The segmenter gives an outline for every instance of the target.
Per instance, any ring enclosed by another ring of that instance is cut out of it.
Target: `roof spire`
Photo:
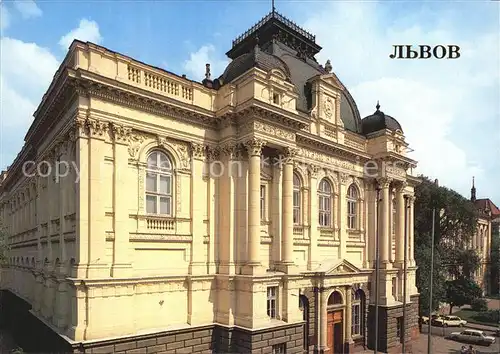
[[[377,100],[376,110],[379,111],[380,107],[379,101]]]
[[[272,11],[273,15],[275,11],[275,2],[276,1],[272,0]]]
[[[471,201],[473,201],[473,203],[476,199],[476,193],[475,182],[475,178],[473,175],[472,180],[471,197]]]

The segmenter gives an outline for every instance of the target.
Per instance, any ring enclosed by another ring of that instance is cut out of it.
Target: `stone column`
[[[191,143],[191,166],[192,170],[191,179],[191,205],[192,209],[191,213],[192,233],[193,239],[191,253],[191,262],[189,266],[189,273],[193,275],[206,274],[206,259],[204,259],[204,237],[206,230],[203,215],[202,203],[197,201],[197,198],[207,198],[203,194],[204,185],[203,176],[203,167],[205,155],[205,145],[197,144]]]
[[[390,189],[389,189],[391,180],[386,178],[380,178],[378,182],[381,189],[381,200],[379,203],[379,234],[380,256],[380,268],[391,268],[391,265],[389,261],[389,257],[391,248],[391,243],[390,226],[389,222],[390,218]]]
[[[308,270],[314,270],[318,265],[318,247],[317,243],[319,231],[318,230],[318,202],[317,189],[318,183],[317,178],[319,169],[315,166],[310,165],[309,170],[309,211],[310,239],[308,265]]]
[[[320,325],[320,353],[325,353],[329,352],[332,348],[328,348],[328,342],[327,338],[328,328],[327,329],[328,324],[327,301],[328,301],[327,294],[327,290],[321,287],[320,299],[319,303]]]
[[[404,190],[406,186],[406,183],[401,183],[396,190],[396,231],[395,229],[396,254],[395,261],[400,268],[403,268],[404,258],[404,248],[405,226],[405,218],[406,210],[405,205]],[[407,238],[409,235],[406,235]]]
[[[127,181],[128,161],[128,145],[130,137],[131,129],[114,124],[112,124],[112,131],[114,155],[113,166],[113,186],[114,190],[113,197],[113,209],[114,213],[113,226],[114,233],[113,254],[113,263],[111,269],[111,277],[126,277],[130,275],[132,271],[131,262],[129,258],[129,231],[128,227],[129,213],[129,204],[127,199],[128,195],[127,190],[128,185]]]
[[[414,249],[415,245],[414,244],[414,208],[415,196],[411,195],[408,199],[408,207],[409,209],[408,214],[409,214],[408,221],[408,250],[407,250],[409,253],[408,258],[410,267],[411,266],[415,266]]]
[[[253,273],[261,266],[260,255],[260,237],[261,229],[260,222],[260,196],[261,152],[265,142],[259,139],[254,138],[245,142],[245,145],[248,151],[249,159],[248,188],[248,246],[247,250],[248,254],[247,261],[247,270]]]
[[[296,149],[286,148],[284,154],[285,158],[283,168],[283,176],[282,183],[283,181],[282,196],[282,256],[281,263],[286,266],[293,265],[293,157],[296,153]]]
[[[283,197],[282,199],[283,191],[283,166],[280,164],[274,164],[273,167],[272,195],[272,223],[274,235],[282,235],[282,215]],[[278,237],[273,237],[272,244],[272,257],[271,255],[272,264],[270,264],[270,267],[278,268],[281,258],[281,239]]]

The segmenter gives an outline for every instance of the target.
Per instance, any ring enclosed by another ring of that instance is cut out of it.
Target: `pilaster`
[[[310,240],[309,249],[308,266],[308,270],[312,270],[318,267],[319,263],[318,258],[318,205],[317,188],[318,182],[317,180],[319,168],[311,165],[309,168],[309,188],[310,192],[309,201],[309,212]]]
[[[114,157],[113,164],[113,186],[114,190],[113,197],[113,209],[114,213],[113,226],[114,233],[113,254],[113,263],[111,269],[111,277],[126,277],[131,275],[132,271],[131,261],[129,257],[129,253],[128,205],[127,181],[128,161],[128,145],[132,129],[113,124],[111,129],[113,140]]]
[[[191,219],[193,242],[192,240],[191,258],[191,262],[189,266],[189,274],[195,275],[206,274],[206,261],[204,258],[204,242],[205,226],[203,220],[203,214],[202,203],[195,201],[203,195],[203,167],[205,155],[205,145],[191,143],[191,166],[192,170],[191,179]],[[235,211],[231,208],[231,212]]]
[[[352,339],[352,328],[351,330],[352,324],[352,287],[348,286],[345,293],[345,300],[346,305],[345,312],[346,316],[345,327],[344,333],[345,333],[344,339],[345,337],[345,343],[351,344],[354,343]]]
[[[408,238],[409,236],[408,249],[409,255],[408,257],[410,266],[414,267],[417,264],[415,263],[414,250],[415,246],[414,241],[414,207],[415,197],[414,195],[410,195],[408,199],[409,214],[408,227]]]
[[[222,172],[222,176],[219,180],[220,216],[219,229],[220,227],[221,242],[218,243],[220,259],[219,273],[224,274],[235,274],[235,255],[237,251],[236,244],[236,236],[235,232],[236,228],[235,217],[237,185],[236,181],[238,177],[234,170],[234,163],[238,156],[238,146],[229,142],[221,148],[221,156],[223,159]]]
[[[327,340],[328,332],[328,322],[327,301],[328,301],[326,289],[322,288],[321,290],[320,297],[319,311],[320,315],[320,326],[319,330],[320,334],[319,347],[319,352],[323,354],[330,353],[330,349],[328,346],[328,338]]]
[[[349,175],[344,173],[339,173],[339,177],[338,200],[338,209],[337,213],[339,221],[340,233],[339,259],[346,259],[347,237],[348,239],[347,228],[347,184],[349,180]]]
[[[88,198],[89,210],[89,234],[87,278],[104,278],[109,276],[109,270],[104,262],[105,258],[105,251],[104,206],[102,200],[103,191],[102,187],[102,183],[104,176],[103,170],[104,164],[104,155],[105,135],[108,129],[108,124],[99,120],[89,119],[87,125],[90,134],[89,143],[89,180],[88,191],[81,190],[82,193],[88,192],[84,198]]]
[[[79,169],[80,177],[76,187],[75,210],[75,218],[77,221],[75,227],[76,238],[78,241],[75,245],[76,267],[74,275],[78,278],[85,278],[87,275],[87,266],[89,262],[89,249],[90,245],[89,232],[89,220],[90,216],[89,209],[89,185],[90,187],[89,172],[90,162],[88,129],[83,118],[77,118],[74,122],[72,135],[76,145],[75,154],[76,165]]]
[[[283,185],[282,178],[283,180],[283,169],[281,164],[272,164],[273,171],[272,192],[273,199],[272,202],[273,210],[272,215],[273,235],[274,233],[272,248],[272,261],[269,267],[277,267],[280,262],[281,256],[281,244],[280,235],[282,235],[282,219]]]

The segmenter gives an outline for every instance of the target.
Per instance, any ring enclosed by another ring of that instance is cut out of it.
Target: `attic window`
[[[280,104],[280,95],[277,93],[273,93],[273,103],[276,104]]]

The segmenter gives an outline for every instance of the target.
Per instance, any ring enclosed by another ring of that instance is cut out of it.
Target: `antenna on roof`
[[[275,2],[276,1],[272,0],[272,13],[276,12],[275,11]]]

